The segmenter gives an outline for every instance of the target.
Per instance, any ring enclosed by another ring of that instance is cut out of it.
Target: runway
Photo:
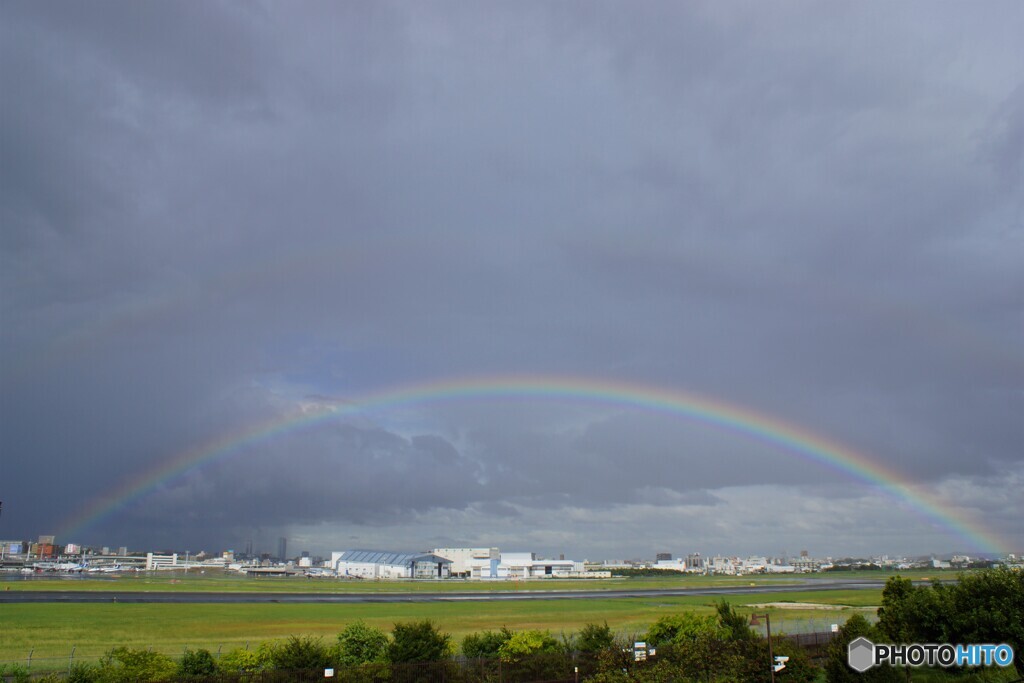
[[[310,604],[480,602],[546,600],[629,599],[645,599],[690,596],[730,596],[734,595],[878,589],[884,586],[884,582],[876,580],[816,580],[803,583],[782,585],[732,586],[669,589],[553,591],[531,590],[499,592],[337,593],[244,593],[212,592],[172,592],[16,590],[0,591],[0,604],[39,603],[83,604],[87,603],[238,604]]]

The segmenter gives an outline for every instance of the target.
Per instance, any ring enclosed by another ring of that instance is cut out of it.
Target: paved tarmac
[[[874,580],[812,580],[804,583],[780,585],[733,586],[667,589],[559,591],[533,590],[489,592],[347,593],[254,593],[102,591],[10,590],[0,591],[0,604],[29,603],[156,603],[176,604],[237,603],[328,604],[360,603],[486,602],[500,601],[633,598],[644,599],[685,596],[726,596],[733,595],[844,590],[880,589],[885,582]]]

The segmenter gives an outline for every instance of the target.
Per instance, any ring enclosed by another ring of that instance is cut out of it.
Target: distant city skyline
[[[1007,553],[967,553],[956,551],[917,553],[889,553],[885,552],[853,553],[816,553],[803,549],[793,552],[752,552],[741,549],[728,552],[720,552],[714,549],[677,548],[669,552],[663,548],[632,554],[601,556],[567,553],[562,550],[542,552],[532,548],[511,547],[503,548],[486,544],[454,544],[455,548],[496,548],[512,553],[533,552],[538,558],[582,560],[600,562],[635,562],[682,561],[690,563],[696,558],[728,557],[749,558],[764,557],[771,560],[824,559],[838,560],[849,559],[896,559],[967,557],[990,559],[1005,559],[1009,557],[1024,557],[1024,553],[1011,551]],[[289,553],[289,538],[279,537],[273,541],[276,553],[269,542],[262,544],[249,541],[243,546],[220,545],[191,550],[196,544],[187,543],[181,547],[161,547],[145,544],[130,549],[126,546],[116,546],[116,553],[120,555],[153,552],[216,556],[228,553],[234,556],[255,558],[266,557],[287,560],[303,557],[324,557],[341,550],[369,550],[403,552],[435,552],[439,546],[395,546],[381,539],[382,543],[368,546],[349,545],[318,548],[302,547]],[[54,548],[63,548],[70,543],[75,552],[110,552],[115,546],[104,546],[62,541],[53,535],[38,535],[38,542],[31,538],[9,539],[0,538],[3,543],[20,542],[24,544],[20,552],[25,553],[35,544],[52,544]]]

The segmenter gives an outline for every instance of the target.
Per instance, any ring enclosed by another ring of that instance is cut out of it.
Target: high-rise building
[[[671,561],[673,558],[671,553],[656,553],[656,561]]]
[[[284,537],[280,537],[278,541],[278,559],[282,561],[287,560],[287,539]]]

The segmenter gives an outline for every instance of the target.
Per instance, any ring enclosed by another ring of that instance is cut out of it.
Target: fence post
[[[69,657],[68,673],[70,676],[73,663],[74,653],[75,655],[76,646],[73,646],[70,654]]]
[[[32,660],[34,651],[34,648],[31,648],[27,660],[27,669],[31,669]]]

